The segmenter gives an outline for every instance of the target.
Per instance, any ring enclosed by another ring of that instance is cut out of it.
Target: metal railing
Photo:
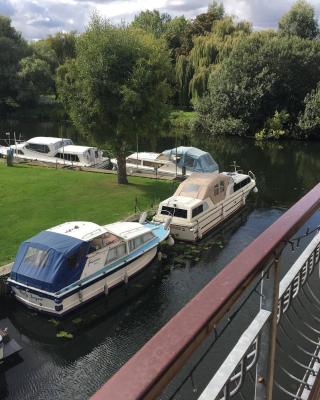
[[[253,390],[252,399],[272,399],[274,388],[294,399],[309,399],[320,365],[320,300],[312,285],[316,277],[316,267],[319,263],[320,249],[320,235],[316,234],[303,252],[280,281],[281,253],[289,247],[298,247],[303,236],[310,237],[310,230],[300,237],[291,238],[317,210],[320,204],[320,184],[319,184],[291,208],[237,256],[150,340],[113,376],[102,387],[91,399],[96,400],[104,399],[125,400],[154,399],[165,391],[165,397],[172,399],[179,398],[179,391],[189,378],[198,400],[229,399],[236,395],[244,398],[241,392],[248,377],[252,384]],[[213,368],[209,382],[199,393],[193,378],[195,370],[209,352],[218,342],[244,305],[250,302],[253,294],[258,295],[260,300],[258,306],[246,327],[242,326],[238,340],[222,360],[220,367]],[[277,370],[296,385],[293,393],[291,383],[287,389],[282,380],[277,378]],[[197,362],[194,361],[195,355],[213,336],[213,341]],[[280,366],[275,362],[276,354],[283,352],[288,360]],[[290,362],[298,369],[303,370],[302,375],[288,369]],[[290,350],[286,349],[284,343],[290,343]],[[187,378],[180,377],[183,371]],[[285,336],[285,341],[281,340],[280,335]],[[171,382],[178,374],[179,378]]]

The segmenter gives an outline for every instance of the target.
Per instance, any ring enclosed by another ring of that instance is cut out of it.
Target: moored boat
[[[94,147],[73,145],[72,139],[52,137],[35,137],[24,142],[18,143],[7,147],[1,146],[0,151],[3,156],[6,156],[9,149],[13,151],[14,157],[26,160],[34,160],[47,163],[54,163],[69,166],[96,167],[103,168],[111,166],[109,157],[103,157],[103,152]]]
[[[66,314],[83,304],[102,294],[107,295],[110,289],[122,283],[127,283],[130,278],[145,268],[156,256],[158,245],[167,238],[169,234],[168,223],[142,222],[118,222],[103,226],[88,222],[68,222],[42,232],[21,244],[16,257],[8,282],[15,297],[24,304],[39,311],[59,316]]]
[[[129,173],[143,172],[148,173],[154,173],[160,175],[188,176],[195,172],[202,173],[218,173],[219,169],[218,165],[209,153],[194,147],[187,147],[181,146],[173,149],[163,151],[162,153],[144,152],[133,153],[126,158],[126,168]],[[117,163],[116,158],[111,160],[116,169]]]
[[[172,236],[180,240],[193,242],[199,240],[207,233],[225,220],[245,205],[247,196],[252,190],[256,189],[255,177],[253,173],[243,174],[236,171],[234,172],[224,172],[217,174],[193,174],[180,184],[173,196],[161,202],[154,218],[155,222],[163,222],[168,215],[172,216],[170,227],[170,231]]]

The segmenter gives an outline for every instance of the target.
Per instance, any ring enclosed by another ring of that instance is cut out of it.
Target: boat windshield
[[[48,259],[49,254],[48,251],[39,249],[34,247],[30,246],[27,251],[24,257],[23,262],[27,263],[33,266],[41,268],[45,267],[46,264]]]
[[[170,207],[166,206],[162,206],[161,213],[161,214],[166,215],[171,215],[175,217],[184,218],[186,219],[187,217],[187,210],[178,208]]]

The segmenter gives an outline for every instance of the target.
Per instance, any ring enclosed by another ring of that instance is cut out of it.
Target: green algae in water
[[[61,323],[57,320],[52,318],[53,319],[50,319],[47,321],[51,323],[55,326],[57,326]]]
[[[74,335],[73,337],[73,334],[66,331],[59,331],[56,335],[56,337],[60,338],[73,339]]]
[[[83,319],[79,317],[78,317],[74,319],[73,318],[72,322],[77,325],[77,324],[81,324],[79,323],[83,322]]]

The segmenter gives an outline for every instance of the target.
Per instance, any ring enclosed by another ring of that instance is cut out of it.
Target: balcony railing
[[[319,390],[317,379],[320,363],[320,312],[319,279],[320,237],[318,224],[300,235],[299,230],[318,209],[320,204],[320,184],[318,184],[237,256],[121,368],[91,399],[96,400],[106,399],[123,400],[154,399],[158,397],[168,399],[194,399],[205,400],[238,398],[272,399],[275,389],[279,393],[273,398],[309,399],[314,398]],[[291,266],[283,266],[283,254],[292,250],[301,253]],[[196,383],[197,367],[203,365],[200,382]],[[208,375],[207,382],[203,382],[203,375]],[[192,390],[187,396],[180,393]]]

